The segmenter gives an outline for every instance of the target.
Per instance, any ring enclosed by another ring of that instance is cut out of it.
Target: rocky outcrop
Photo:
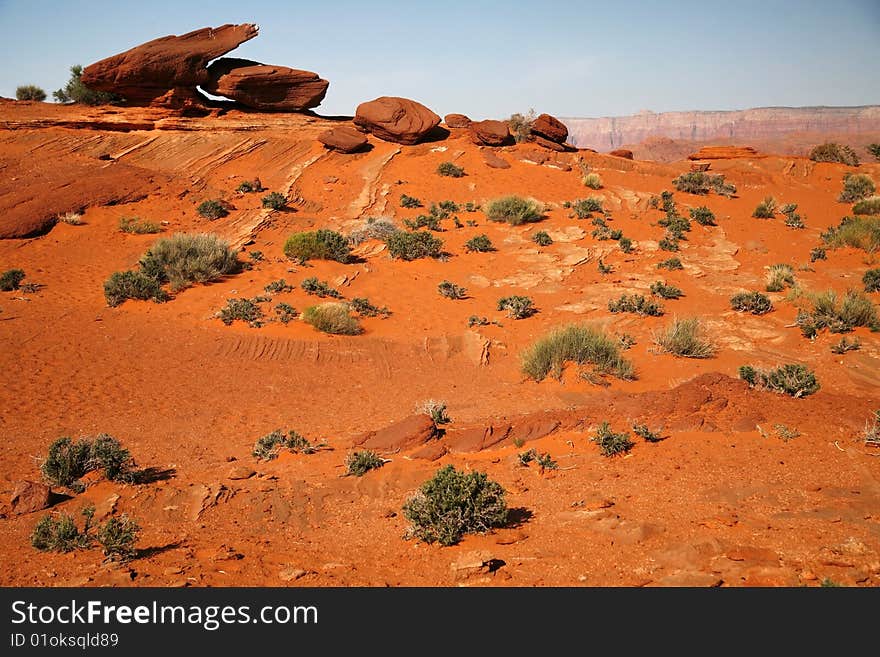
[[[279,66],[266,65],[248,60],[233,58],[221,58],[208,65],[208,79],[202,86],[207,92],[237,101],[251,108],[262,110],[298,111],[318,106],[323,100],[330,82],[321,78],[316,73]]]
[[[354,120],[355,125],[360,129],[386,141],[408,145],[413,145],[423,140],[440,122],[440,117],[423,105],[410,99],[384,96],[360,104],[357,108]]]
[[[179,36],[167,36],[150,41],[90,65],[83,70],[81,79],[84,84],[92,89],[116,93],[124,97],[129,104],[146,105],[179,106],[189,101],[199,101],[196,86],[205,84],[208,80],[207,64],[256,36],[259,30],[255,24],[226,25],[215,28],[207,27]]]
[[[367,432],[357,437],[352,441],[355,446],[384,452],[409,449],[423,445],[437,436],[437,429],[431,417],[425,414],[416,414],[389,425],[379,430]]]
[[[688,156],[689,160],[737,159],[742,158],[754,159],[766,156],[758,153],[756,149],[750,146],[707,146]]]
[[[612,156],[619,157],[631,160],[635,157],[632,151],[628,149],[616,149],[609,152],[608,154]]]
[[[472,122],[470,118],[462,114],[453,113],[451,114],[447,114],[444,118],[444,122],[448,128],[468,128]]]
[[[531,124],[531,133],[556,143],[561,144],[565,143],[568,137],[569,131],[565,124],[558,119],[548,114],[544,113],[539,115]]]
[[[532,142],[541,147],[557,152],[565,152],[567,149],[565,145],[561,143],[547,139],[539,135],[532,134]]]
[[[354,153],[364,148],[367,143],[367,138],[360,131],[348,126],[340,126],[329,129],[318,136],[318,140],[331,150],[335,150],[344,153]]]
[[[51,506],[52,500],[52,496],[51,489],[45,484],[23,480],[17,483],[10,499],[10,503],[13,513],[18,515],[30,513],[42,510]]]
[[[472,122],[469,127],[471,139],[474,144],[494,147],[506,145],[513,142],[507,121],[489,120]]]

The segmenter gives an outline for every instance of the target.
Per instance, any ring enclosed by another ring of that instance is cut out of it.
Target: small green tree
[[[47,96],[43,89],[35,85],[23,85],[16,88],[16,99],[20,101],[37,101],[41,102],[45,100]]]
[[[123,100],[121,96],[108,92],[92,90],[82,83],[81,78],[83,67],[79,65],[70,66],[70,78],[64,87],[53,92],[53,96],[56,101],[60,103],[79,103],[89,105],[100,105],[117,103]]]

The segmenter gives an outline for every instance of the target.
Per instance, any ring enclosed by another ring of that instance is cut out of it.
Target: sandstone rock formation
[[[536,135],[560,144],[564,143],[568,137],[568,128],[558,119],[548,114],[544,113],[539,115],[533,122],[531,126],[532,135]]]
[[[445,115],[444,122],[448,128],[468,128],[472,122],[470,118],[462,114],[453,113]]]
[[[265,65],[245,59],[229,58],[222,58],[213,62],[208,68],[208,79],[202,86],[207,92],[234,100],[254,109],[267,110],[300,111],[318,106],[326,94],[329,82],[319,77],[316,73],[279,66]]]
[[[353,153],[363,148],[368,143],[366,138],[360,131],[348,126],[338,126],[330,129],[322,133],[318,136],[318,140],[328,148],[334,150],[344,153]]]
[[[491,168],[502,169],[507,169],[511,168],[510,163],[500,157],[490,150],[486,150],[482,153],[486,165]]]
[[[381,429],[364,433],[353,440],[353,444],[365,449],[388,451],[400,449],[408,449],[425,444],[437,436],[437,429],[432,419],[427,414],[416,414],[393,423]]]
[[[547,139],[539,135],[532,134],[532,142],[546,149],[558,152],[563,152],[567,150],[564,144],[551,140]]]
[[[507,121],[489,120],[472,122],[469,129],[471,138],[474,144],[497,147],[512,143],[512,138]]]
[[[13,513],[18,514],[23,514],[35,512],[51,506],[51,491],[48,485],[40,483],[22,480],[18,482],[13,491],[10,501]]]
[[[362,130],[370,133],[383,140],[408,145],[413,145],[424,139],[440,122],[440,117],[423,105],[415,101],[403,98],[383,96],[360,104],[357,108],[354,120],[355,125]]]
[[[689,160],[735,159],[742,158],[747,158],[752,159],[766,157],[758,153],[756,149],[750,146],[707,146],[688,156]]]
[[[195,87],[208,81],[207,64],[258,35],[258,27],[253,24],[227,25],[215,28],[204,28],[179,36],[173,35],[155,39],[90,65],[83,70],[81,79],[84,84],[92,89],[116,93],[122,96],[131,104],[179,105],[188,100],[199,100]]]
[[[632,151],[628,149],[616,149],[609,152],[609,156],[610,155],[623,158],[633,160],[634,156]]]

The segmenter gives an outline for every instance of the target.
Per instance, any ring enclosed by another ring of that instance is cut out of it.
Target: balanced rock
[[[472,122],[470,118],[462,114],[453,113],[451,114],[447,114],[444,118],[445,125],[449,128],[468,128]]]
[[[323,100],[330,82],[321,78],[316,73],[279,66],[266,65],[249,60],[233,58],[221,58],[211,63],[207,70],[209,78],[203,87],[207,92],[234,100],[254,109],[267,110],[300,111],[318,106]]]
[[[207,27],[179,36],[174,35],[158,38],[92,64],[83,70],[81,80],[86,86],[96,90],[116,93],[122,96],[131,104],[179,105],[186,100],[199,98],[195,87],[208,81],[207,64],[258,35],[258,27],[253,24],[227,25],[215,28]]]
[[[537,135],[545,138],[553,142],[561,144],[565,142],[568,136],[568,129],[563,123],[551,115],[545,113],[539,115],[533,122],[531,126],[531,131],[533,135]]]
[[[512,138],[509,129],[508,123],[504,121],[492,120],[483,120],[485,121],[472,122],[470,126],[470,133],[472,141],[478,145],[493,146],[501,146],[512,142]]]
[[[329,129],[319,135],[318,140],[328,148],[334,150],[344,153],[353,153],[363,148],[367,143],[367,139],[360,131],[348,126],[337,126]]]
[[[383,96],[371,101],[361,103],[357,108],[354,120],[355,125],[363,131],[368,132],[383,140],[408,145],[416,144],[427,136],[440,122],[440,117],[423,105],[410,99]]]
[[[609,152],[608,154],[612,156],[623,158],[631,160],[634,158],[633,151],[626,149],[616,149]]]

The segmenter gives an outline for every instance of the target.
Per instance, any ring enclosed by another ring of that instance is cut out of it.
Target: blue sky
[[[110,0],[0,0],[0,37],[5,61],[0,70],[0,95],[12,97],[19,84],[36,84],[50,91],[63,85],[70,64],[85,65],[153,38],[226,23],[256,22],[262,34],[233,53],[237,56],[314,71],[332,82],[320,114],[351,114],[358,103],[382,95],[401,95],[421,101],[441,115],[459,111],[475,118],[500,117],[531,108],[560,116],[616,116],[641,111],[736,109],[763,106],[880,104],[880,0],[776,0],[724,2],[621,0],[599,2],[551,0],[392,2],[382,0],[243,1],[215,0],[206,3]]]

